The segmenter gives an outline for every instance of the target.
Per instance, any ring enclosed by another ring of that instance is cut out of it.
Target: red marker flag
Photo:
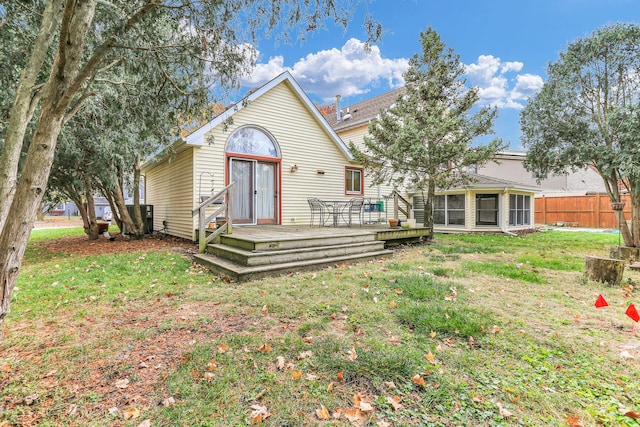
[[[608,304],[602,295],[599,295],[595,303],[595,307],[598,308],[604,307],[608,306]]]
[[[640,322],[640,315],[637,310],[634,304],[630,304],[626,311],[626,315],[636,322]]]

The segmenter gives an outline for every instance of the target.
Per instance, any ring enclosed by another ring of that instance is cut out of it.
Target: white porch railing
[[[224,188],[199,204],[196,208],[192,209],[192,216],[199,215],[198,225],[199,239],[198,237],[199,247],[199,253],[205,253],[207,244],[223,233],[232,234],[232,189],[234,185],[233,182]],[[224,217],[226,222],[207,236],[206,232],[208,224],[214,221],[224,211]],[[207,208],[214,205],[214,201],[219,199],[224,196],[224,203],[211,214],[207,216],[206,211]]]

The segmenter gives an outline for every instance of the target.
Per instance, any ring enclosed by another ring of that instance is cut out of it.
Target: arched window
[[[265,132],[253,127],[242,127],[232,133],[228,140],[226,151],[230,153],[246,154],[265,157],[280,158],[280,153],[277,144]]]

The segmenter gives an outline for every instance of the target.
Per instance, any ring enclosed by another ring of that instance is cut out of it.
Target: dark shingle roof
[[[343,118],[347,113],[347,108],[349,109],[350,119],[337,122],[336,114],[331,114],[326,117],[329,124],[337,131],[345,129],[366,123],[373,119],[383,110],[392,105],[395,101],[398,95],[403,94],[406,88],[403,87],[398,89],[391,91],[352,105],[341,105],[342,114]]]

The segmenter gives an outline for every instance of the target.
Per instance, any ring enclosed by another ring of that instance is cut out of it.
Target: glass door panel
[[[270,163],[258,162],[256,165],[256,215],[258,224],[273,224],[277,223],[276,207],[277,203],[277,199],[276,164]]]
[[[230,181],[236,183],[232,191],[232,197],[233,223],[239,223],[250,224],[254,223],[254,167],[255,161],[231,158],[230,161]]]

